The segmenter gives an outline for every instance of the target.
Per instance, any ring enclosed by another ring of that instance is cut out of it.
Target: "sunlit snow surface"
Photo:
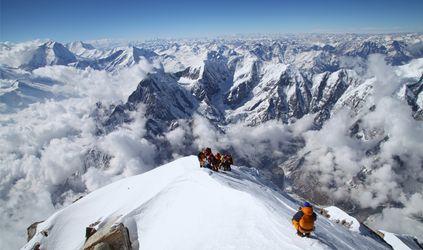
[[[384,237],[385,241],[386,241],[396,250],[405,250],[412,249],[410,248],[398,238],[395,234],[383,231],[381,232],[384,233]]]
[[[131,240],[134,248],[147,249],[321,249],[335,248],[340,249],[382,249],[387,248],[371,238],[349,230],[319,215],[315,232],[310,239],[297,237],[290,221],[299,204],[287,195],[278,191],[261,180],[258,172],[252,169],[234,167],[232,172],[218,173],[199,168],[196,156],[188,156],[157,168],[141,175],[130,177],[113,183],[91,193],[82,199],[59,211],[37,227],[37,235],[22,248],[29,249],[37,242],[41,242],[42,249],[81,249],[85,240],[85,227],[97,221],[101,221],[100,226],[112,222],[122,222],[129,228]],[[43,230],[48,230],[50,234],[46,238],[39,233]]]
[[[337,220],[341,221],[344,220],[348,223],[351,224],[350,230],[354,231],[359,232],[360,225],[359,221],[355,218],[347,214],[347,213],[340,209],[334,206],[329,206],[331,207],[326,207],[325,210],[329,212],[328,213],[330,216],[330,220]]]

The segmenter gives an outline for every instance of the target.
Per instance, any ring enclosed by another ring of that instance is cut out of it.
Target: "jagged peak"
[[[76,42],[72,42],[68,44],[68,47],[71,48],[80,48],[88,50],[94,50],[95,48],[94,46],[88,43],[81,41],[74,41]]]

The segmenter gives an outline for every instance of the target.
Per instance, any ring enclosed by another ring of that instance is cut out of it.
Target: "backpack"
[[[227,163],[230,165],[234,164],[233,163],[233,159],[231,155],[228,155],[227,158]]]
[[[208,148],[204,149],[205,156],[206,155],[212,154],[212,152],[210,148]]]
[[[213,154],[210,154],[207,159],[210,164],[212,165],[216,164],[217,160]]]
[[[308,232],[313,231],[314,227],[315,216],[311,207],[303,207],[302,209],[303,215],[299,221],[299,225],[302,230],[299,231],[303,231]]]

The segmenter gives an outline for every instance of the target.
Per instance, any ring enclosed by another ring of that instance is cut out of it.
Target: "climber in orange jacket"
[[[302,237],[307,236],[305,237],[310,237],[311,232],[314,231],[314,222],[316,221],[317,217],[316,213],[313,212],[313,208],[310,203],[306,202],[305,202],[302,208],[301,206],[300,209],[294,216],[293,215],[292,222],[294,226],[297,231],[297,235]]]

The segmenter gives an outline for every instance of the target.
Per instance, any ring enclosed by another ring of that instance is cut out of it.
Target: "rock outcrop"
[[[108,249],[131,250],[131,243],[128,229],[121,222],[120,224],[111,226],[111,227],[106,226],[102,228],[89,237],[86,241],[83,248],[85,250],[104,250]]]

